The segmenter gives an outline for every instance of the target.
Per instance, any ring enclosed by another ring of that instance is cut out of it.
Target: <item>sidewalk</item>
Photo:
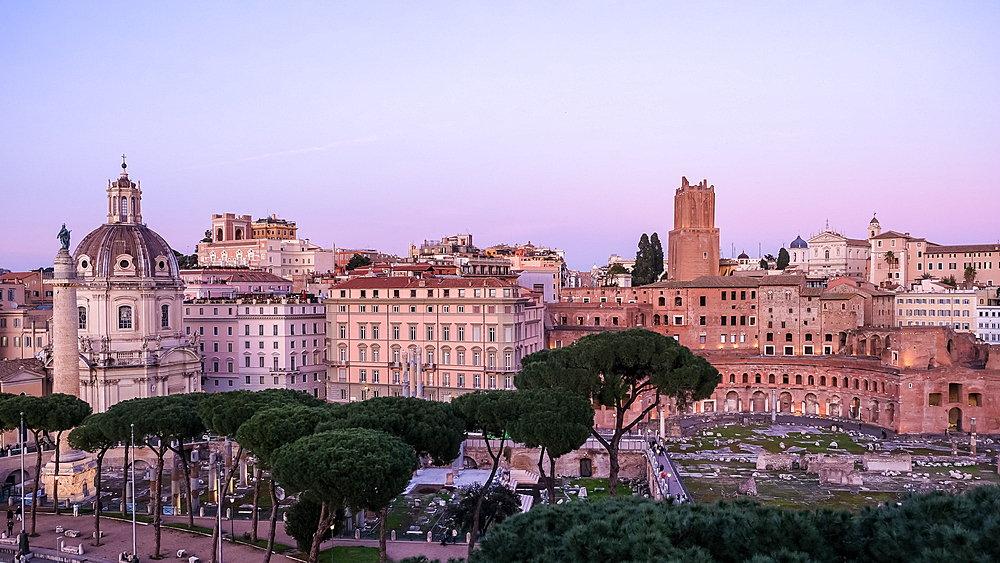
[[[93,560],[99,558],[116,563],[121,552],[132,552],[132,523],[102,517],[101,529],[105,536],[100,547],[92,547],[93,515],[86,515],[74,518],[71,513],[59,515],[38,513],[36,530],[41,536],[29,540],[32,547],[55,549],[58,536],[54,531],[56,526],[83,532],[79,538],[65,538],[68,545],[84,544],[84,557]],[[205,562],[210,561],[212,553],[211,538],[163,526],[161,538],[161,556],[175,560],[177,549],[183,549]],[[466,557],[467,544],[442,546],[437,542],[411,541],[388,541],[388,555],[393,560],[422,555],[443,561],[449,558]],[[264,550],[240,544],[223,542],[223,562],[250,562],[263,560]],[[137,553],[143,561],[148,561],[153,552],[153,527],[139,522],[136,526]],[[360,540],[337,538],[323,543],[323,549],[343,545],[378,546],[378,540]],[[250,520],[223,521],[223,530],[228,535],[232,528],[238,536],[250,530]],[[285,533],[283,522],[278,521],[275,542],[294,547],[296,542]],[[195,517],[195,525],[211,528],[215,519]],[[267,538],[268,522],[264,520],[257,525],[260,538]],[[187,517],[164,516],[164,524],[171,522],[187,523]],[[274,554],[271,561],[297,561],[282,555]],[[26,525],[30,531],[30,514]],[[14,532],[20,532],[19,521]]]

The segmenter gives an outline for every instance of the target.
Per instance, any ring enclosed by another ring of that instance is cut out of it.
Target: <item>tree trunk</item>
[[[39,432],[35,432],[36,458],[36,465],[34,489],[31,516],[31,530],[30,535],[36,538],[36,518],[37,508],[40,501],[38,493],[40,489],[41,482],[42,454]]]
[[[254,472],[255,478],[254,491],[252,505],[251,525],[250,540],[255,545],[258,540],[259,508],[260,493],[261,485],[262,471],[259,465],[257,465]],[[236,465],[234,462],[234,468]]]
[[[614,497],[617,495],[618,477],[620,467],[619,460],[619,449],[621,437],[617,431],[610,442],[608,449],[609,455],[609,479],[608,492],[609,496]]]
[[[228,491],[230,479],[231,469],[227,468],[223,475],[225,479],[218,491],[218,511],[221,514],[223,500]],[[213,532],[212,536],[213,546],[217,546],[220,533],[218,517],[213,524]],[[218,563],[218,549],[213,549],[213,554],[211,559],[211,563]],[[235,459],[238,462],[243,452],[243,446],[239,445],[237,452]],[[234,462],[234,467],[237,465]]]
[[[379,543],[379,563],[388,563],[387,552],[387,523],[388,507],[383,507],[379,512],[381,521]]]
[[[156,451],[157,458],[155,490],[151,490],[151,496],[153,496],[153,510],[152,521],[154,532],[154,552],[151,558],[160,559],[161,535],[161,525],[162,521],[161,512],[161,484],[163,472],[165,450],[164,452],[162,443],[161,442],[160,450]]]
[[[129,477],[128,472],[130,466],[129,459],[129,446],[126,444],[124,448],[123,475],[123,480],[121,500],[121,514],[123,518],[125,517],[128,494]],[[133,498],[133,503],[135,502]]]
[[[502,453],[503,449],[504,438],[501,438],[496,455],[494,456],[489,445],[488,437],[485,441],[487,448],[492,460],[492,469],[488,479],[480,491],[473,514],[473,519],[470,534],[470,540],[468,548],[468,558],[471,559],[473,553],[479,530],[479,519],[484,498],[490,487],[499,467],[499,459]]]
[[[336,516],[336,511],[332,510],[328,511],[325,501],[321,505],[321,512],[317,530],[313,536],[308,558],[308,563],[318,563],[322,539],[328,529]]]
[[[55,444],[55,450],[54,457],[55,463],[54,467],[53,490],[53,496],[54,512],[57,516],[60,514],[58,500],[58,490],[60,467],[60,448],[62,431],[57,433],[57,438]]]
[[[104,456],[107,450],[97,455],[96,459],[96,464],[95,487],[96,491],[95,514],[95,535],[93,545],[96,546],[101,546],[100,522],[101,508],[101,492],[102,478],[101,474]]]
[[[542,446],[541,449],[537,464],[537,467],[539,471],[539,475],[540,479],[545,480],[545,473],[543,467],[543,461],[546,447]],[[550,491],[549,497],[548,504],[552,504],[553,500]]]
[[[270,498],[272,505],[272,511],[269,520],[269,531],[267,544],[264,559],[264,563],[269,563],[273,550],[274,542],[276,534],[276,527],[279,504],[276,490],[277,486],[273,478],[270,481]]]
[[[550,475],[548,487],[549,495],[549,504],[551,505],[555,503],[554,494],[555,487],[554,486],[556,459],[552,457],[550,452]]]
[[[192,491],[190,483],[190,468],[187,457],[187,453],[182,440],[178,440],[183,472],[183,479],[182,492],[187,496],[187,505],[189,525],[189,529],[193,529],[194,524]]]

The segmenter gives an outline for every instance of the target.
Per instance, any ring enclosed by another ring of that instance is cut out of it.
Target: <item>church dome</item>
[[[739,260],[748,260],[750,257],[744,252],[742,252],[738,257]]]
[[[795,240],[790,243],[790,248],[795,249],[803,249],[808,248],[808,243],[799,236],[797,236]]]
[[[108,202],[107,222],[84,237],[75,250],[74,257],[78,275],[84,278],[112,278],[125,280],[139,278],[156,278],[179,279],[179,266],[172,250],[163,238],[141,222],[141,188],[139,184],[130,180],[126,171],[127,166],[123,160],[120,178],[116,181],[109,181],[107,192]]]
[[[179,278],[179,267],[172,250],[162,237],[144,225],[138,224],[105,224],[92,231],[80,242],[75,251],[74,258],[78,272],[85,277],[109,278],[118,276],[147,278],[160,277]]]

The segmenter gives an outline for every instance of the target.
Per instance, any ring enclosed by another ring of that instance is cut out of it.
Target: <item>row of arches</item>
[[[838,376],[830,376],[822,375],[818,376],[811,374],[804,376],[800,374],[790,375],[786,373],[779,375],[772,373],[765,376],[760,373],[751,374],[743,373],[741,377],[734,373],[730,373],[728,377],[729,385],[741,384],[801,385],[849,389],[853,386],[854,390],[891,395],[895,395],[898,390],[897,384],[882,380],[863,378],[853,378]]]
[[[773,412],[803,415],[842,417],[866,421],[878,424],[891,425],[895,423],[896,415],[896,407],[894,402],[882,402],[875,398],[848,397],[842,398],[837,394],[821,397],[814,393],[798,394],[798,397],[787,391],[777,393],[773,390],[769,393],[759,389],[752,392],[748,390],[742,393],[732,389],[726,393],[723,408],[723,412]]]

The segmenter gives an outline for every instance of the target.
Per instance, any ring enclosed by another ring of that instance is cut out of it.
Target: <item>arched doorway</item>
[[[962,413],[960,408],[955,407],[949,410],[949,426],[948,428],[950,431],[961,432],[963,431],[962,426]]]
[[[850,411],[850,417],[856,419],[860,417],[860,413],[861,403],[859,398],[855,397],[851,402]]]
[[[816,395],[809,393],[805,397],[805,414],[816,415],[818,414],[818,403]]]
[[[828,414],[829,416],[842,417],[842,407],[839,395],[833,395],[830,399]]]
[[[784,392],[779,395],[779,402],[778,407],[779,412],[792,412],[792,397],[790,393]]]
[[[879,422],[879,412],[880,406],[878,400],[872,400],[871,409],[871,420],[874,424]]]
[[[580,458],[580,477],[591,477],[593,473],[592,460],[588,458]]]
[[[216,238],[214,242],[219,242],[223,241],[223,229],[219,228],[216,233]]]
[[[726,394],[725,412],[739,412],[739,396],[735,391],[731,391]]]
[[[756,391],[752,396],[752,406],[751,410],[755,412],[764,412],[766,409],[766,397],[764,393],[760,391]]]
[[[859,339],[857,343],[856,352],[857,350],[857,355],[865,355],[867,351],[867,339]]]
[[[894,404],[890,403],[887,406],[887,415],[888,423],[891,424],[894,422],[894,414],[895,407],[894,409]]]

